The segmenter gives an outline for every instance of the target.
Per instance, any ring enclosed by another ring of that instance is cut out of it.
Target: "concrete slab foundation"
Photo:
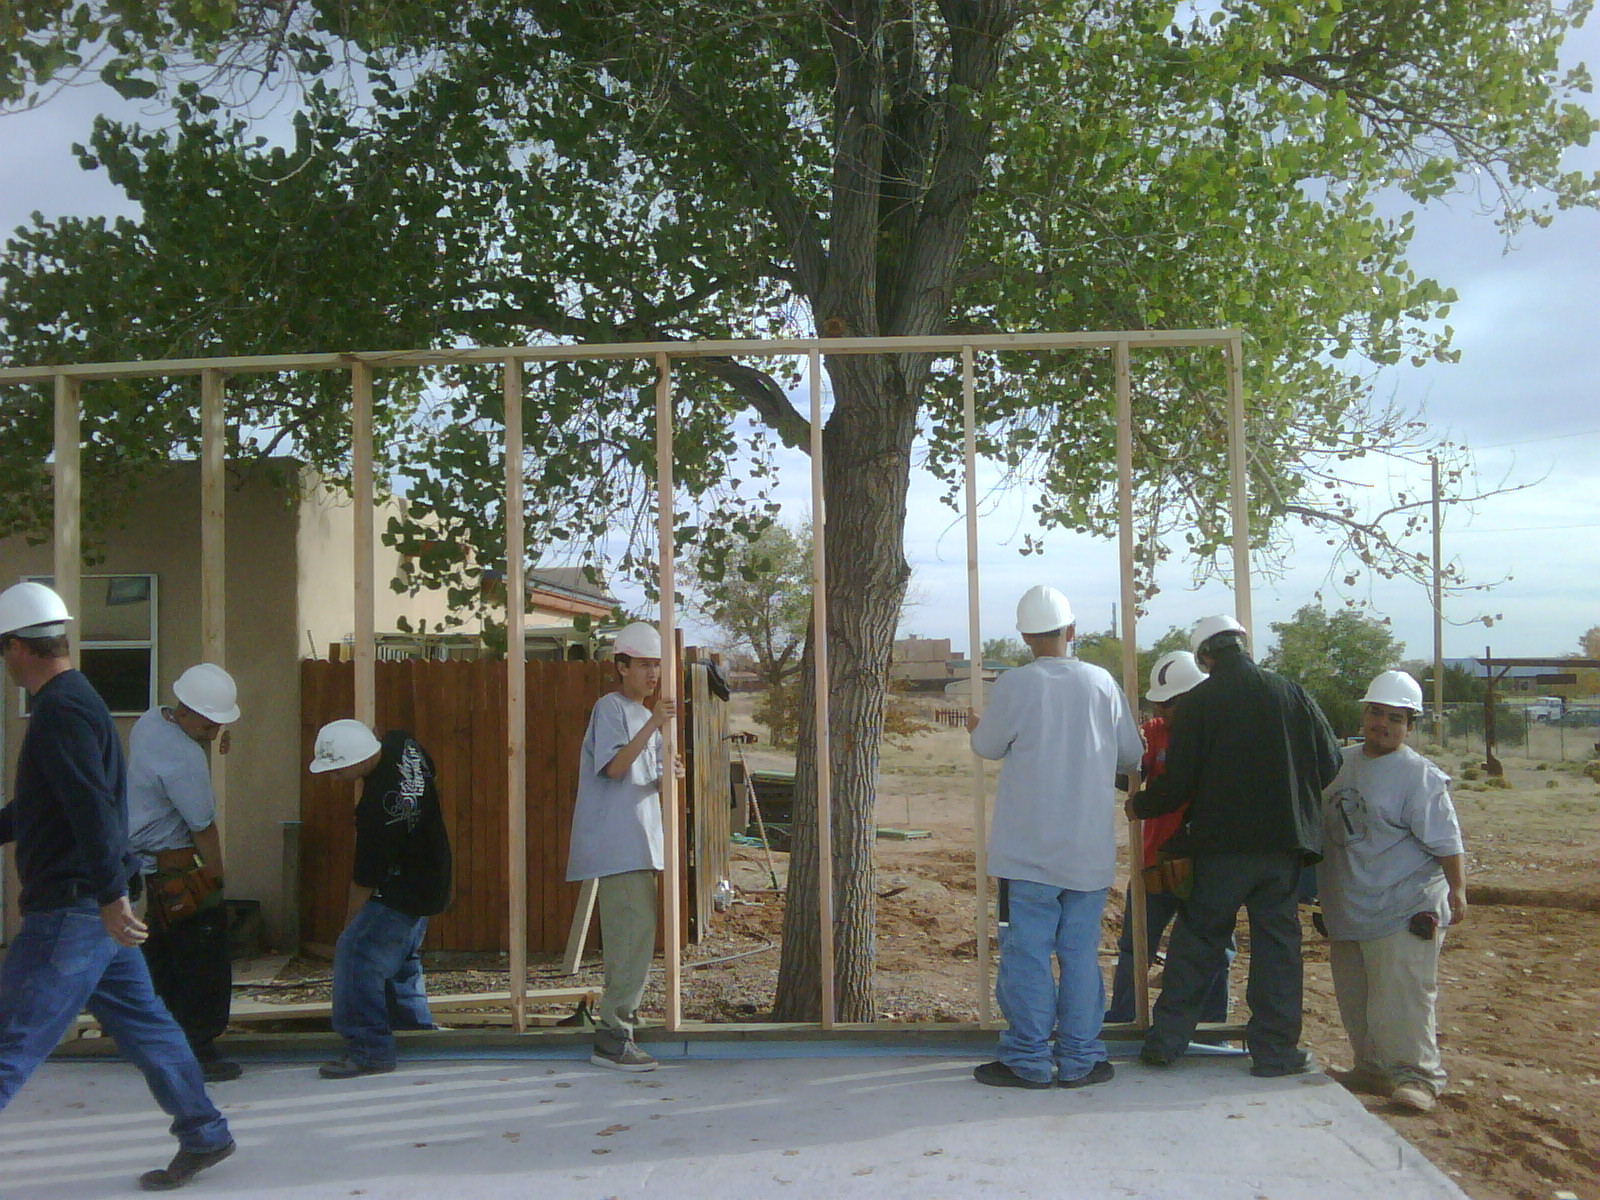
[[[364,1197],[368,1200],[592,1200],[679,1197],[707,1200],[1014,1197],[1170,1200],[1465,1200],[1457,1186],[1323,1074],[1257,1081],[1240,1055],[1196,1056],[1164,1071],[1119,1056],[1115,1080],[1089,1089],[1011,1090],[980,1087],[969,1074],[988,1055],[988,1042],[949,1045],[653,1041],[662,1068],[638,1076],[593,1068],[579,1046],[408,1059],[395,1074],[338,1082],[318,1079],[312,1061],[245,1060],[245,1078],[211,1089],[232,1125],[240,1151],[190,1184],[185,1195],[302,1200]],[[137,1072],[116,1061],[89,1059],[46,1063],[0,1117],[0,1196],[7,1200],[97,1200],[136,1193],[136,1175],[169,1159],[175,1147]]]

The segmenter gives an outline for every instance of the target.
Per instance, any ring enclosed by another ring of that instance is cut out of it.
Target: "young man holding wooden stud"
[[[656,940],[658,875],[664,868],[660,780],[668,762],[661,732],[678,712],[675,699],[659,697],[653,711],[644,705],[661,684],[661,643],[658,631],[646,622],[633,622],[618,633],[612,649],[620,687],[595,703],[582,746],[578,794],[574,810],[567,881],[598,880],[596,899],[601,927],[605,981],[591,1063],[618,1071],[639,1072],[654,1070],[658,1063],[633,1040]]]
[[[989,843],[989,874],[999,880],[1000,948],[995,997],[1009,1027],[1000,1036],[997,1060],[975,1068],[974,1079],[989,1086],[1026,1088],[1083,1087],[1110,1080],[1115,1074],[1099,1035],[1104,1009],[1104,985],[1097,957],[1104,901],[1115,876],[1116,828],[1115,777],[1138,769],[1143,748],[1127,700],[1108,671],[1068,656],[1076,625],[1066,596],[1052,587],[1036,586],[1021,597],[1016,625],[1035,657],[1032,663],[1004,672],[996,682],[982,718],[969,709],[967,721],[974,753],[1002,761]]]

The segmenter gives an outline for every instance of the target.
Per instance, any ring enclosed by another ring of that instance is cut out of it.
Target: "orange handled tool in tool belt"
[[[149,912],[164,924],[180,923],[220,902],[222,880],[205,867],[193,847],[156,851],[156,870],[149,878]]]

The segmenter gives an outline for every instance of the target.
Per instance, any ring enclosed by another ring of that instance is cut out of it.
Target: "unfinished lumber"
[[[579,895],[562,962],[561,974],[574,975],[580,968],[583,951],[587,943],[597,896],[598,879],[588,879],[581,882]]]

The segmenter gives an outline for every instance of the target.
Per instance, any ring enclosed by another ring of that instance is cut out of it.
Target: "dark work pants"
[[[1302,1019],[1301,935],[1297,904],[1300,857],[1295,851],[1260,854],[1195,856],[1192,894],[1181,906],[1169,948],[1161,993],[1154,1009],[1145,1045],[1166,1057],[1176,1057],[1186,1050],[1201,1016],[1202,1006],[1219,972],[1226,970],[1227,954],[1240,907],[1247,911],[1250,931],[1250,959],[1246,998],[1250,1012],[1245,1043],[1257,1067],[1291,1066],[1298,1048]]]
[[[1134,1021],[1137,1015],[1134,985],[1133,901],[1131,883],[1125,895],[1124,917],[1118,943],[1118,957],[1113,976],[1112,999],[1104,1017],[1105,1023],[1125,1023]],[[1182,902],[1170,893],[1148,893],[1146,897],[1147,961],[1154,964],[1163,935],[1180,910]],[[1226,968],[1215,978],[1202,1005],[1200,1020],[1219,1024],[1227,1020],[1228,982]],[[1226,961],[1230,966],[1236,953],[1231,937],[1226,948]]]
[[[166,925],[152,904],[147,916],[151,934],[142,947],[155,989],[183,1031],[198,1060],[204,1063],[218,1057],[212,1041],[226,1031],[230,1011],[232,979],[226,904],[220,903],[183,921]]]

